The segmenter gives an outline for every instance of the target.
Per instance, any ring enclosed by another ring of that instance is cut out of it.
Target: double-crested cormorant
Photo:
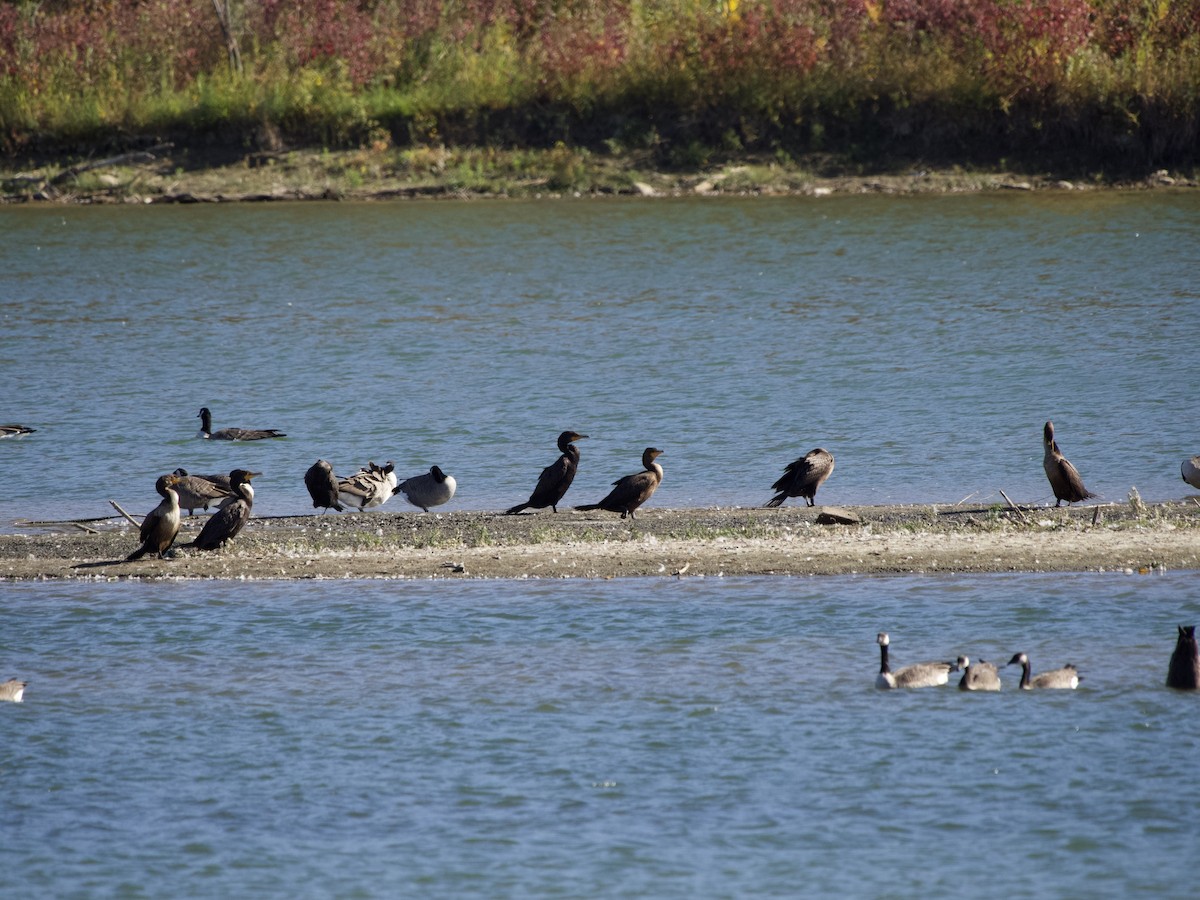
[[[0,684],[0,701],[18,702],[23,702],[23,694],[28,682],[11,679]]]
[[[580,452],[573,442],[589,437],[572,431],[564,431],[558,436],[557,445],[562,455],[552,464],[544,468],[532,493],[527,501],[512,507],[506,511],[506,515],[516,514],[528,508],[541,509],[550,506],[557,513],[557,506],[574,479],[580,458]]]
[[[232,494],[228,475],[190,475],[184,468],[178,468],[173,472],[179,478],[174,486],[179,499],[180,508],[187,510],[189,516],[193,515],[195,507],[206,511],[212,506],[219,506],[232,501]]]
[[[233,494],[237,499],[222,508],[210,517],[195,540],[184,546],[193,547],[200,550],[214,550],[219,548],[238,534],[250,517],[255,493],[249,481],[262,473],[236,469],[229,474]]]
[[[645,471],[626,476],[612,483],[614,487],[606,497],[598,503],[576,506],[575,509],[584,511],[598,509],[621,513],[621,518],[635,518],[634,511],[649,499],[662,481],[664,474],[662,466],[654,461],[658,456],[663,455],[663,451],[649,446],[643,451],[642,460]]]
[[[0,438],[6,438],[25,435],[36,432],[36,429],[17,424],[0,425]]]
[[[1195,626],[1178,626],[1177,644],[1171,656],[1166,682],[1166,687],[1183,690],[1200,690],[1200,652],[1195,635]]]
[[[382,467],[369,460],[367,467],[354,474],[338,482],[338,498],[340,502],[357,509],[362,510],[381,505],[392,497],[397,481],[393,462],[389,461]]]
[[[1035,677],[1031,677],[1031,665],[1027,655],[1022,652],[1014,655],[1007,665],[1022,665],[1022,674],[1019,686],[1021,690],[1046,689],[1074,689],[1078,687],[1080,678],[1074,665],[1068,664],[1059,669],[1041,673]]]
[[[958,684],[959,689],[967,691],[988,691],[992,692],[1001,690],[1001,683],[996,666],[983,660],[972,664],[967,656],[960,656],[957,660],[957,666],[964,673]]]
[[[880,669],[874,685],[880,689],[913,688],[927,687],[944,685],[948,683],[950,672],[956,670],[956,664],[948,662],[935,662],[919,663],[906,666],[893,673],[889,664],[889,651],[890,639],[888,633],[878,633],[877,638],[881,653]]]
[[[1096,496],[1086,489],[1076,468],[1062,455],[1054,437],[1054,427],[1052,421],[1047,421],[1044,426],[1044,469],[1056,499],[1056,508],[1065,500],[1070,504]]]
[[[314,508],[326,510],[332,508],[340,512],[345,508],[338,502],[339,488],[330,463],[324,459],[319,459],[305,472],[304,481],[312,499]]]
[[[428,473],[408,478],[395,487],[394,493],[404,495],[408,502],[428,512],[430,507],[442,505],[452,499],[456,490],[456,480],[451,476],[444,473],[438,466],[433,465]]]
[[[173,474],[158,477],[156,484],[156,492],[164,498],[144,519],[139,531],[141,546],[127,557],[125,561],[134,561],[149,553],[156,553],[161,560],[174,541],[179,531],[181,518],[179,498],[175,487],[180,477]]]
[[[1183,461],[1181,465],[1181,474],[1182,478],[1186,483],[1195,488],[1200,489],[1200,456],[1195,456],[1191,458]]]
[[[834,456],[823,448],[816,448],[787,466],[784,474],[772,486],[772,490],[780,492],[766,503],[765,507],[780,507],[787,497],[804,497],[810,507],[815,505],[815,493],[834,470],[835,462]]]
[[[197,416],[202,419],[202,426],[197,436],[204,439],[234,441],[247,441],[286,437],[286,434],[274,429],[259,429],[225,428],[213,433],[210,409],[203,407]]]

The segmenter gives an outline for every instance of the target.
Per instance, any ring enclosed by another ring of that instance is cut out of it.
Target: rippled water
[[[265,472],[255,483],[262,515],[310,510],[300,476],[320,456],[343,472],[390,458],[408,475],[438,464],[460,482],[453,509],[502,509],[525,498],[563,428],[589,433],[573,502],[599,499],[614,478],[637,469],[643,446],[662,447],[667,477],[653,503],[664,506],[761,505],[787,462],[818,444],[835,452],[838,468],[821,495],[829,503],[998,501],[1001,488],[1017,502],[1053,501],[1041,468],[1041,423],[1054,418],[1061,444],[1093,491],[1119,502],[1133,485],[1149,500],[1181,496],[1180,460],[1200,451],[1192,396],[1199,380],[1200,196],[1159,194],[476,203],[314,204],[204,208],[0,209],[0,372],[6,385],[0,419],[38,426],[38,435],[0,444],[0,520],[109,512],[107,498],[150,509],[155,475],[181,466],[204,472],[246,466]],[[279,427],[290,438],[267,444],[207,444],[194,440],[201,405],[213,408],[216,426]],[[51,493],[29,472],[54,473]]]
[[[1177,622],[1200,619],[1199,575],[1169,573],[1150,577],[1112,575],[905,578],[623,580],[617,582],[17,584],[0,594],[0,660],[30,680],[25,703],[0,709],[6,895],[15,896],[482,896],[1190,896],[1196,831],[1192,786],[1200,727],[1196,699],[1162,687]],[[1023,649],[1039,670],[1074,661],[1084,678],[1079,691],[1022,694],[1010,669],[1000,695],[969,695],[950,688],[888,694],[873,689],[879,628],[892,632],[894,663],[967,654],[1001,661]]]

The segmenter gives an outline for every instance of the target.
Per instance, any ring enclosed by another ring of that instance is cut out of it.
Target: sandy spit
[[[398,513],[379,511],[252,520],[237,539],[221,551],[207,553],[183,547],[204,523],[201,515],[187,521],[168,560],[122,561],[137,545],[136,530],[126,522],[94,521],[87,525],[25,526],[22,533],[0,535],[0,580],[62,579],[577,578],[875,574],[1088,571],[1158,572],[1167,569],[1200,569],[1200,500],[1187,499],[1138,507],[1122,504],[1065,508],[964,508],[953,506],[873,506],[848,509],[861,524],[818,524],[822,507],[675,509],[643,509],[633,523],[605,513],[565,511],[506,516],[490,512]]]

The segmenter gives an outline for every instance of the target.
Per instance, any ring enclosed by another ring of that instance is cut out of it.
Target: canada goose
[[[1183,461],[1181,465],[1181,472],[1182,478],[1186,483],[1195,488],[1200,489],[1200,456],[1196,456]]]
[[[327,460],[319,459],[305,472],[304,481],[313,502],[313,507],[325,510],[332,508],[340,512],[345,509],[338,501],[339,491],[338,482],[334,476],[331,464]]]
[[[598,503],[576,506],[575,509],[584,511],[599,509],[611,512],[621,512],[621,518],[635,518],[634,511],[650,498],[662,481],[664,474],[663,467],[654,460],[665,452],[648,446],[643,452],[642,461],[645,471],[625,476],[613,482],[613,488],[605,498]]]
[[[996,666],[983,660],[971,664],[969,657],[961,656],[957,660],[958,667],[964,673],[959,683],[959,689],[969,691],[1001,691],[1001,683]]]
[[[444,473],[438,466],[433,465],[428,473],[408,478],[398,484],[394,489],[393,494],[403,494],[408,502],[428,513],[430,507],[443,505],[453,498],[456,490],[456,480],[451,476]]]
[[[1022,672],[1019,688],[1023,690],[1042,689],[1077,689],[1080,679],[1074,665],[1068,664],[1059,669],[1041,673],[1035,677],[1031,677],[1031,666],[1027,654],[1021,652],[1014,655],[1007,665],[1021,664]]]
[[[1065,500],[1070,504],[1096,496],[1085,488],[1080,475],[1074,466],[1063,456],[1055,440],[1053,422],[1047,421],[1044,426],[1044,455],[1043,466],[1055,496],[1057,508]]]
[[[6,701],[19,703],[23,701],[23,693],[29,682],[19,681],[15,679],[11,679],[0,684],[0,701]]]
[[[259,429],[225,428],[215,432],[212,431],[212,420],[210,410],[206,407],[202,407],[197,417],[202,418],[202,426],[197,436],[203,439],[235,441],[248,441],[286,437],[286,434],[274,429]]]
[[[815,493],[834,470],[835,462],[834,456],[823,448],[816,448],[787,466],[783,475],[772,486],[772,490],[781,492],[766,502],[765,507],[772,508],[781,506],[787,497],[803,497],[809,507],[815,506]]]
[[[184,546],[193,547],[200,550],[213,550],[218,549],[238,535],[251,515],[255,493],[249,481],[262,473],[249,471],[242,469],[235,469],[230,474],[230,480],[233,493],[237,499],[224,507],[210,517],[195,540]]]
[[[1170,660],[1166,682],[1167,687],[1183,690],[1200,690],[1200,653],[1195,635],[1195,626],[1178,626],[1177,643]]]
[[[174,473],[158,477],[156,484],[156,492],[164,498],[156,508],[146,515],[139,529],[139,538],[142,544],[126,558],[127,562],[136,561],[148,553],[156,553],[161,560],[174,541],[180,529],[180,505],[175,486],[180,479]]]
[[[36,429],[16,424],[0,425],[0,439],[12,437],[17,437],[36,432]]]
[[[574,442],[589,437],[572,431],[564,431],[558,437],[557,446],[561,454],[555,462],[544,468],[532,493],[527,501],[507,509],[505,515],[517,514],[527,508],[542,509],[549,505],[557,513],[557,504],[570,486],[576,474],[580,457],[580,450],[574,446]]]
[[[908,665],[893,673],[889,664],[889,652],[890,638],[888,634],[880,632],[877,636],[877,643],[880,647],[881,664],[875,683],[878,689],[917,688],[947,685],[949,674],[957,668],[953,662],[928,662]]]
[[[338,501],[346,505],[361,510],[367,509],[382,505],[393,496],[397,481],[397,477],[394,472],[394,463],[390,460],[382,467],[369,460],[367,467],[348,477],[338,481]]]
[[[189,516],[193,515],[195,507],[206,511],[212,506],[221,506],[234,500],[229,484],[229,476],[203,475],[190,475],[184,468],[177,468],[174,472],[178,479],[174,486],[181,509],[186,509]]]

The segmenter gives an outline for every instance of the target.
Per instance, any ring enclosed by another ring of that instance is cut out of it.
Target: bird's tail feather
[[[773,508],[780,507],[788,495],[785,493],[780,493],[766,502],[764,505],[765,508]]]

